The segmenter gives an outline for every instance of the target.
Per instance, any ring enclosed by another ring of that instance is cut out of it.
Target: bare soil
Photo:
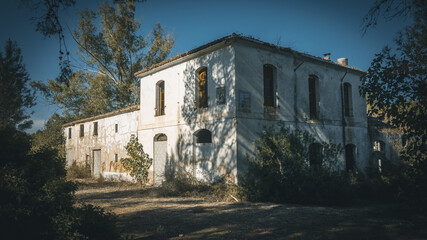
[[[123,238],[132,239],[427,239],[427,218],[425,214],[408,210],[395,205],[375,205],[352,207],[334,207],[308,206],[285,204],[262,203],[218,202],[211,197],[190,197],[162,197],[161,191],[157,188],[141,186],[127,183],[109,182],[97,182],[93,180],[80,181],[80,186],[76,194],[79,201],[99,206],[115,213],[118,219],[117,226]]]

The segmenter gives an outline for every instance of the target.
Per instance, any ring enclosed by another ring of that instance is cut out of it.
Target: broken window
[[[118,124],[115,124],[115,131],[117,134],[118,130]]]
[[[212,141],[212,136],[210,131],[206,129],[201,129],[197,131],[194,134],[196,138],[196,143],[211,143]]]
[[[311,120],[315,120],[319,119],[319,105],[318,86],[318,79],[316,76],[312,75],[310,75],[309,78],[309,110],[310,118]]]
[[[158,116],[165,115],[165,82],[163,81],[158,81],[156,85],[156,101],[155,116]]]
[[[81,124],[80,127],[80,137],[84,137],[84,124]]]
[[[70,128],[72,127],[68,128],[68,138],[71,139],[72,135],[71,136],[72,132],[72,128]]]
[[[345,151],[346,169],[348,171],[352,171],[356,170],[356,161],[355,163],[356,157],[356,146],[352,144],[347,144],[345,147]]]
[[[207,108],[208,106],[208,91],[207,72],[207,67],[202,67],[201,69],[196,72],[197,78],[197,84],[196,88],[197,92],[196,94],[197,98],[197,107],[200,108]]]
[[[94,128],[93,135],[96,136],[98,135],[98,122],[94,122],[94,126],[93,124]]]
[[[275,67],[271,65],[267,64],[266,63],[263,67],[264,88],[264,106],[276,107],[275,106],[275,77],[274,75],[275,71]]]
[[[353,116],[352,96],[352,87],[350,83],[344,83],[344,110],[345,116],[349,117]]]
[[[310,166],[316,166],[321,167],[323,160],[323,148],[322,144],[318,143],[314,143],[309,145],[309,162]]]
[[[225,93],[225,87],[219,87],[217,88],[216,89],[216,95],[217,105],[220,105],[225,104],[226,100],[225,95],[226,91]]]

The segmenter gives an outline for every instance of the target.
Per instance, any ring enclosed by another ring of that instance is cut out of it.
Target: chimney
[[[325,60],[329,60],[330,62],[330,57],[331,53],[326,53],[322,55],[324,56],[323,59]]]
[[[337,60],[337,64],[343,65],[344,66],[348,66],[348,58],[338,58]]]

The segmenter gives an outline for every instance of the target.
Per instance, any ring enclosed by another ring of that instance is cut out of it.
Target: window
[[[317,120],[319,117],[319,105],[318,86],[318,79],[316,76],[312,75],[310,75],[309,78],[309,111],[310,119],[313,120]]]
[[[157,134],[156,136],[155,134],[154,141],[156,142],[167,141],[167,136],[164,134]]]
[[[115,131],[117,134],[118,130],[118,124],[115,124]]]
[[[165,82],[161,80],[162,81],[158,81],[156,85],[156,101],[155,116],[158,116],[165,115]]]
[[[276,107],[275,106],[275,70],[274,66],[267,64],[266,63],[263,67],[264,88],[264,106]]]
[[[382,141],[376,140],[375,142],[374,140],[374,145],[373,147],[374,151],[383,152],[384,152],[385,148],[385,143]]]
[[[352,96],[352,88],[351,84],[348,83],[344,83],[344,112],[345,116],[349,117],[353,116]]]
[[[347,144],[345,147],[345,151],[346,169],[348,171],[352,171],[356,170],[356,161],[355,163],[356,155],[356,146],[352,144]]]
[[[118,154],[115,154],[115,162],[118,162]]]
[[[94,128],[93,135],[96,136],[98,135],[98,122],[94,122],[94,126],[93,124]]]
[[[197,131],[194,134],[196,138],[196,143],[211,143],[212,141],[212,136],[210,131],[206,129],[201,129]]]
[[[80,137],[84,137],[84,126],[82,123],[80,126]]]
[[[71,139],[72,135],[71,136],[72,132],[72,128],[68,128],[68,139]]]
[[[90,163],[90,159],[89,155],[86,154],[85,163],[86,168],[88,168]]]
[[[323,158],[323,148],[322,144],[318,143],[314,143],[309,145],[309,162],[310,166],[316,166],[320,167],[322,166]]]
[[[207,67],[201,67],[196,73],[197,77],[196,86],[197,107],[200,108],[207,108],[208,106],[208,90],[207,71]]]

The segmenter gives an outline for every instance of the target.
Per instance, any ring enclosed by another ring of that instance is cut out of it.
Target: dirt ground
[[[96,205],[118,214],[118,228],[123,238],[132,239],[367,239],[427,239],[427,218],[424,214],[411,212],[395,206],[374,205],[348,208],[292,205],[285,204],[257,203],[220,202],[200,197],[161,197],[156,188],[145,188],[134,184],[107,182],[100,183],[86,180],[81,183],[76,195],[79,201]]]

